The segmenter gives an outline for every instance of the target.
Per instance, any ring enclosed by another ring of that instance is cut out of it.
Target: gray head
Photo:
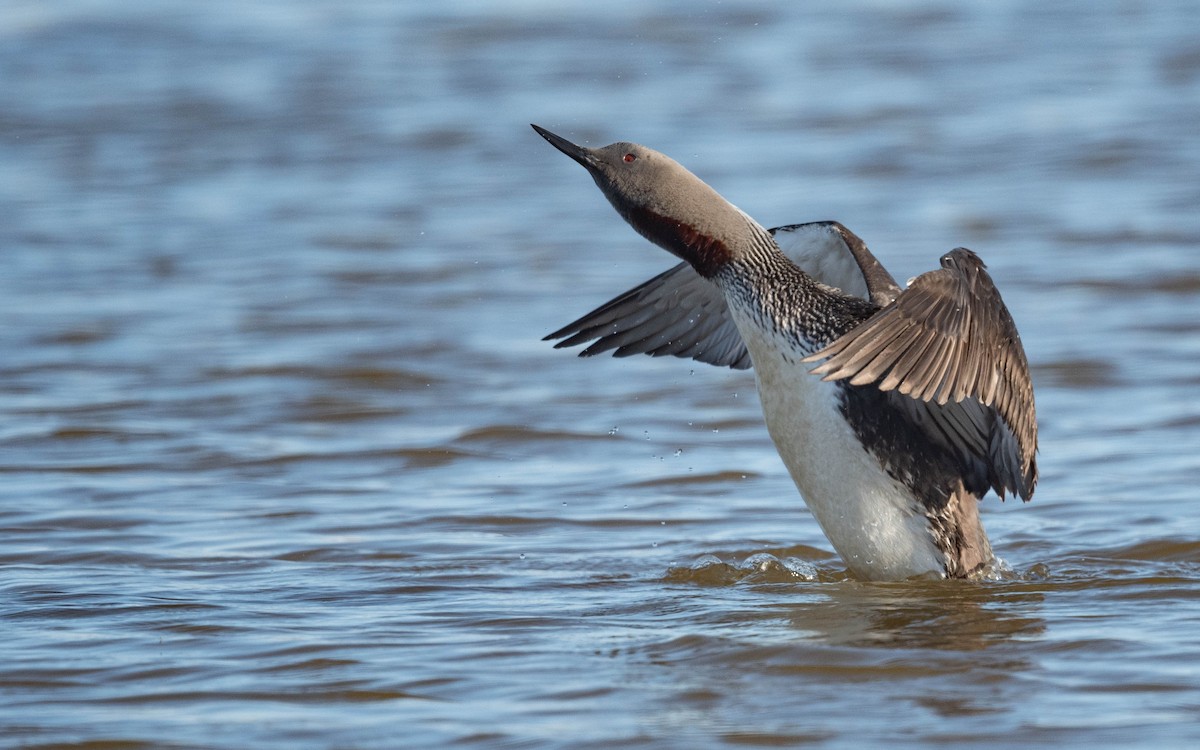
[[[754,238],[771,240],[768,233],[689,171],[669,157],[639,144],[620,142],[593,149],[579,146],[536,125],[531,127],[555,147],[586,168],[615,209],[638,232],[656,244],[690,263],[700,274],[710,278],[739,252],[739,246]]]

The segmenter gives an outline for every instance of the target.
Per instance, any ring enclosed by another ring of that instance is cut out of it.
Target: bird
[[[995,572],[997,561],[979,515],[979,503],[989,491],[1030,500],[1038,481],[1036,408],[1027,359],[1016,325],[981,258],[961,247],[940,256],[939,268],[916,276],[903,289],[858,236],[836,221],[811,222],[766,229],[669,156],[629,141],[588,149],[534,124],[537,134],[586,169],[614,209],[639,234],[683,261],[545,337],[563,347],[592,342],[580,355],[670,355],[753,372],[768,433],[811,514],[852,575],[871,582],[920,578],[979,579]]]

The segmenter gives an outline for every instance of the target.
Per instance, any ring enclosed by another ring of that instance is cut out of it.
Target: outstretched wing
[[[554,345],[559,348],[594,342],[579,354],[587,357],[612,350],[615,357],[644,353],[654,356],[671,355],[738,369],[748,369],[753,365],[720,290],[693,270],[688,264],[682,263],[624,293],[564,327],[546,336],[545,340],[563,339]],[[848,293],[886,305],[900,292],[897,284],[858,237],[837,222],[817,222],[780,227],[770,230],[783,252],[814,279]]]
[[[592,356],[612,350],[614,356],[621,357],[644,353],[654,356],[670,355],[693,359],[710,364],[741,369],[751,368],[750,358],[720,290],[693,270],[687,263],[681,263],[622,294],[564,327],[546,336],[544,340],[562,339],[555,344],[556,349],[592,342],[579,356]]]
[[[908,397],[890,400],[933,437],[957,452],[969,464],[986,471],[987,482],[1002,498],[1006,490],[1028,500],[1037,482],[1037,429],[1034,399],[1027,361],[1016,326],[978,255],[960,247],[941,258],[941,269],[921,275],[889,305],[805,361],[827,360],[812,371],[828,380],[846,379],[854,386],[870,385]]]

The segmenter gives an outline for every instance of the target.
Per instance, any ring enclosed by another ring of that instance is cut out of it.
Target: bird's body
[[[921,575],[968,577],[984,571],[994,558],[978,515],[977,502],[991,488],[1029,498],[1036,482],[1036,425],[1026,363],[1013,323],[976,254],[960,248],[942,257],[942,269],[921,276],[903,291],[858,238],[840,225],[829,221],[767,231],[670,158],[635,144],[620,143],[599,149],[583,149],[538,128],[548,141],[587,167],[614,207],[638,232],[686,261],[550,335],[568,345],[596,340],[584,354],[615,349],[617,354],[670,354],[733,367],[753,366],[767,427],[781,457],[818,523],[851,570],[866,579],[892,580]]]
[[[817,521],[846,564],[865,578],[901,579],[941,569],[945,565],[929,534],[926,521],[903,484],[883,471],[878,457],[870,453],[846,416],[845,403],[850,394],[843,383],[824,381],[810,374],[812,366],[802,360],[821,346],[815,341],[793,338],[787,330],[764,324],[757,312],[734,303],[730,308],[753,361],[758,392],[768,431],[783,461]]]

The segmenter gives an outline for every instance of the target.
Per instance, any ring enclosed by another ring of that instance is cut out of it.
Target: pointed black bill
[[[535,124],[530,124],[534,130],[556,148],[590,170],[597,166],[590,150],[579,146]]]

